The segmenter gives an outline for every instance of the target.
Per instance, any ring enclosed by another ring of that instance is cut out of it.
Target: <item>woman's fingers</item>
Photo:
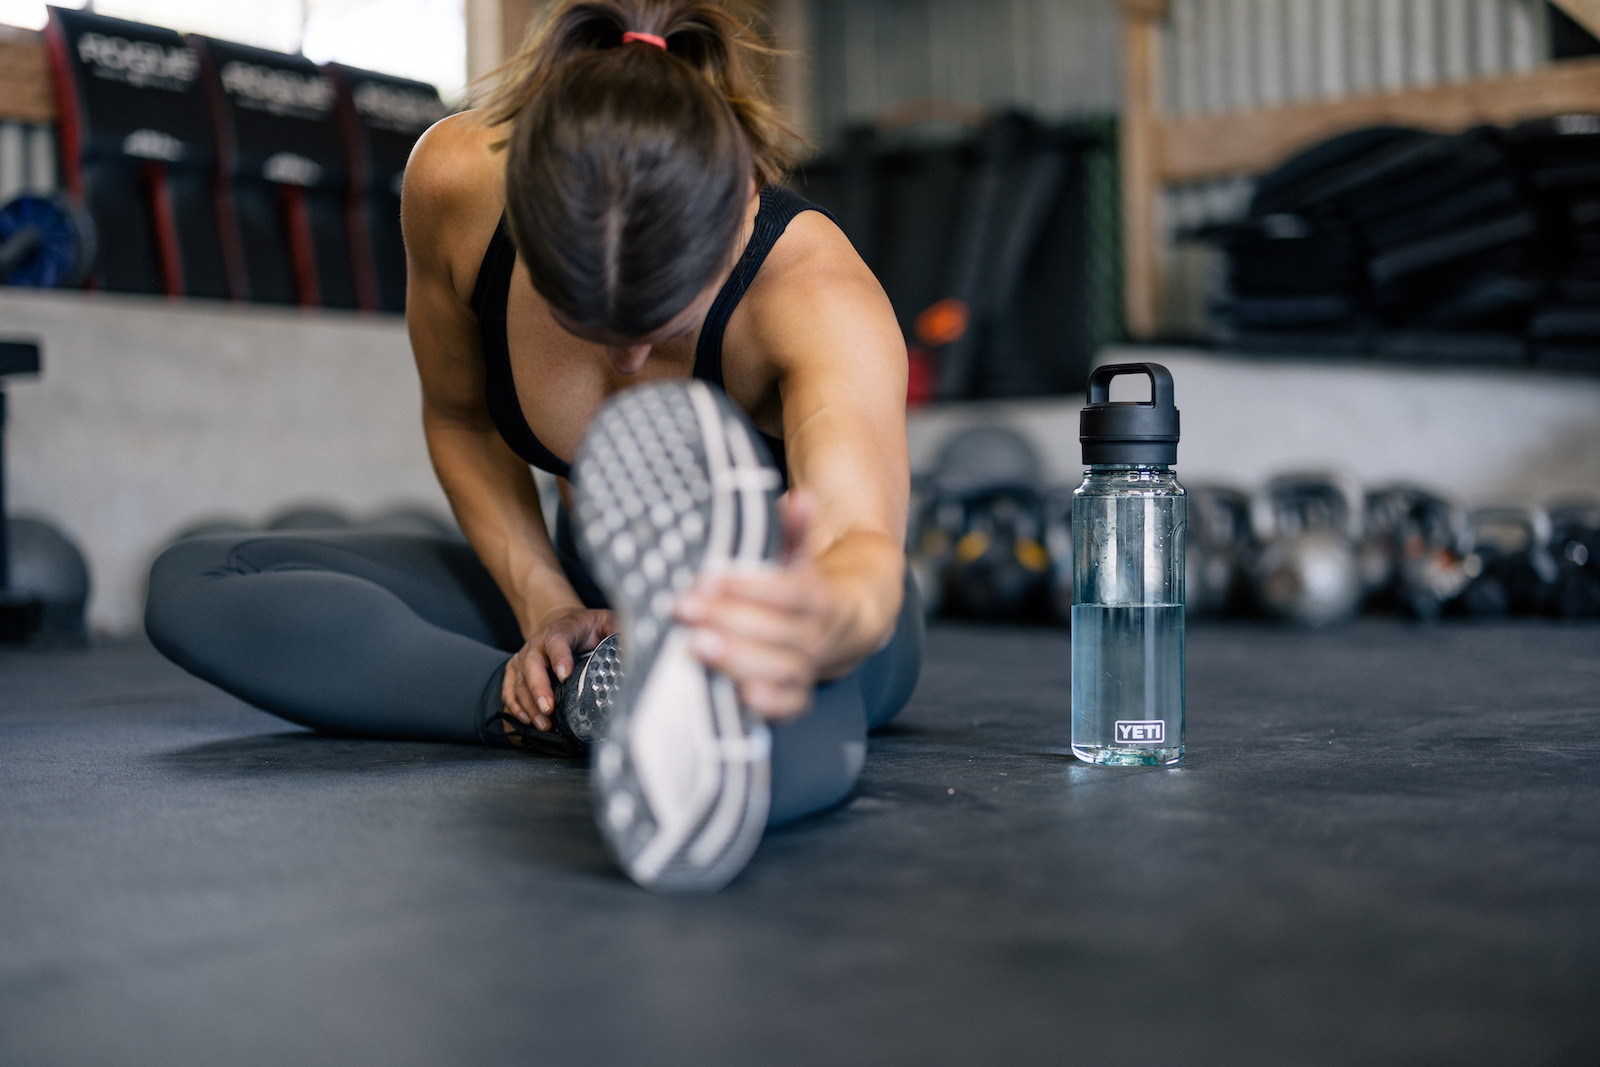
[[[760,715],[798,713],[805,706],[794,707],[794,697],[776,698],[773,691],[795,690],[801,693],[809,692],[815,682],[814,661],[801,650],[727,634],[719,629],[701,628],[694,631],[690,645],[703,663],[741,683],[741,691],[753,684],[757,702],[747,701]]]
[[[514,657],[508,662],[502,685],[502,701],[504,708],[516,718],[526,724],[531,723],[532,715],[529,709],[524,707],[518,688],[518,657]]]
[[[547,664],[543,655],[538,649],[530,645],[514,658],[508,670],[508,676],[514,675],[514,687],[516,702],[522,713],[518,715],[519,719],[547,732],[551,728],[549,716],[554,706],[553,692],[550,685]]]
[[[814,568],[802,565],[747,574],[727,573],[709,577],[679,598],[676,616],[694,627],[692,647],[701,661],[739,683],[741,702],[764,718],[784,721],[802,714],[810,707],[819,657],[826,643],[826,621],[829,616],[828,589]],[[809,505],[806,497],[800,495],[784,512],[795,521],[786,536],[801,534]]]
[[[574,670],[574,648],[589,649],[616,629],[615,617],[612,612],[577,609],[564,609],[549,617],[508,663],[502,690],[502,701],[508,711],[521,721],[544,731],[551,731],[555,700],[552,671],[558,681],[564,681]]]
[[[774,607],[765,603],[725,597],[706,602],[706,611],[693,621],[731,636],[788,647],[812,655],[820,652],[822,635],[816,620],[806,614]]]
[[[745,574],[727,573],[708,576],[679,598],[678,615],[688,621],[700,621],[690,615],[705,616],[726,602],[743,601],[762,604],[784,611],[802,614],[825,614],[829,591],[812,568],[775,569]]]
[[[574,662],[572,651],[572,638],[559,630],[554,630],[547,635],[543,643],[544,657],[558,682],[564,682],[573,670]]]

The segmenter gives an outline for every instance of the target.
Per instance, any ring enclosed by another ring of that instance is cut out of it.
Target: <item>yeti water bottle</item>
[[[1089,470],[1073,498],[1072,749],[1076,757],[1093,764],[1120,766],[1175,764],[1184,756],[1184,608],[1186,493],[1172,472],[1180,433],[1171,373],[1156,363],[1103,366],[1092,372],[1079,426],[1083,460]],[[1111,379],[1124,375],[1147,376],[1152,388],[1149,402],[1110,402]]]

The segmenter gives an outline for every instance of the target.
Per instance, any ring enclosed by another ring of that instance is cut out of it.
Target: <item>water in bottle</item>
[[[1186,493],[1171,471],[1178,440],[1178,420],[1170,374],[1156,363],[1102,366],[1091,375],[1088,401],[1081,418],[1081,435],[1088,472],[1073,499],[1072,750],[1077,757],[1093,764],[1126,766],[1175,764],[1185,752],[1184,656],[1184,605]],[[1109,381],[1121,374],[1143,374],[1151,379],[1152,391],[1149,403],[1110,403]]]

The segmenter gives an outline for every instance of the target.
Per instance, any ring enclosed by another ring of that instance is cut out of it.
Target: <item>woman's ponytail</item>
[[[644,337],[668,323],[730,267],[753,185],[778,181],[790,165],[793,135],[761,92],[749,64],[767,49],[723,5],[683,0],[567,0],[555,4],[507,68],[488,106],[489,121],[506,126],[506,207],[511,233],[537,292],[569,321],[628,337]]]
[[[760,184],[777,183],[786,176],[804,142],[769,99],[759,70],[777,52],[750,29],[753,16],[745,0],[563,0],[547,5],[534,22],[520,51],[489,77],[490,87],[482,103],[491,124],[509,124],[547,85],[558,68],[584,54],[623,47],[623,33],[658,35],[668,43],[666,51],[695,70],[714,88],[730,108],[748,140],[752,162]]]

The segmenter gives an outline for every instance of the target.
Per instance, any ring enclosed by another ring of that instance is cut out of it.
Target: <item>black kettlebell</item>
[[[962,534],[955,542],[946,566],[944,583],[947,608],[953,614],[989,621],[1023,621],[1041,618],[1047,605],[1050,574],[1050,556],[1043,544],[1042,501],[1032,488],[1012,486],[992,489],[964,500]]]
[[[1366,497],[1366,530],[1358,555],[1369,606],[1393,610],[1427,621],[1438,619],[1445,604],[1460,594],[1469,581],[1463,548],[1466,533],[1465,514],[1449,500],[1414,486],[1394,485],[1369,492]]]
[[[1552,531],[1550,516],[1541,508],[1529,506],[1498,506],[1477,509],[1468,516],[1463,567],[1469,579],[1461,593],[1449,603],[1453,611],[1475,616],[1529,615],[1546,612],[1552,608],[1559,569],[1549,550]]]
[[[1600,501],[1571,501],[1553,504],[1549,510],[1552,530],[1549,548],[1558,568],[1554,606],[1559,615],[1571,618],[1600,618]]]
[[[16,602],[31,602],[39,605],[24,632],[5,634],[7,640],[28,640],[51,645],[78,647],[88,644],[86,606],[90,591],[90,572],[81,550],[61,531],[44,521],[26,518],[6,519],[9,554],[8,583],[0,592]]]

